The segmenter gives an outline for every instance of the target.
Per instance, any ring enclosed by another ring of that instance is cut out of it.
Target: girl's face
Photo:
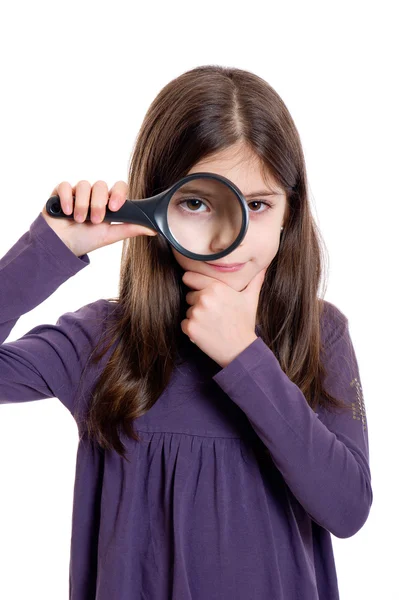
[[[236,185],[247,199],[249,212],[249,223],[246,235],[240,245],[229,254],[214,262],[219,263],[246,263],[240,270],[233,272],[222,272],[212,267],[204,261],[198,261],[186,257],[171,247],[173,253],[180,266],[186,271],[192,271],[204,274],[225,283],[237,291],[242,291],[255,276],[259,272],[270,265],[279,248],[281,227],[284,223],[286,207],[286,193],[272,178],[269,184],[265,182],[261,169],[260,159],[241,143],[238,143],[197,163],[187,174],[206,171],[226,177]],[[256,192],[256,196],[247,197]],[[271,205],[260,204],[264,202]]]

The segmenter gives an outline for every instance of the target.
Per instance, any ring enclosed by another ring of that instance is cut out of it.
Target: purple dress
[[[276,357],[259,336],[224,369],[189,341],[185,347],[184,361],[176,365],[170,383],[152,408],[134,422],[141,439],[140,443],[122,436],[130,464],[114,452],[105,452],[85,436],[79,416],[87,409],[90,392],[114,347],[84,377],[78,389],[79,379],[94,343],[98,342],[106,315],[118,305],[101,299],[60,316],[56,324],[39,325],[17,340],[0,345],[0,403],[22,402],[57,397],[75,417],[79,433],[74,492],[70,565],[70,599],[75,600],[334,600],[340,598],[330,533],[342,539],[354,535],[366,522],[373,499],[370,474],[367,423],[357,362],[349,334],[347,318],[330,302],[321,327],[327,346],[328,390],[351,405],[352,411],[333,414],[319,407],[315,413],[309,406],[299,388],[285,375]],[[29,229],[0,260],[0,343],[7,339],[19,317],[43,302],[65,281],[91,263],[87,254],[76,257],[39,214]],[[270,450],[269,459],[265,460],[265,446]]]

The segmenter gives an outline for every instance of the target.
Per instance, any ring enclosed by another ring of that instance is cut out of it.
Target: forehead
[[[205,171],[221,175],[231,180],[242,192],[245,196],[260,191],[272,192],[278,195],[284,193],[283,189],[272,175],[270,170],[266,164],[252,151],[247,146],[239,145],[233,145],[218,152],[203,158],[194,165],[187,174]]]

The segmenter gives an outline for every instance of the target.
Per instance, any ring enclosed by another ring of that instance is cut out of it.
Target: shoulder
[[[113,312],[118,309],[119,304],[108,299],[102,298],[86,304],[72,311],[66,312],[60,316],[57,322],[57,326],[61,326],[70,333],[76,332],[80,332],[91,339],[97,337],[101,334]]]
[[[320,332],[322,343],[325,348],[331,347],[340,338],[341,338],[348,326],[348,319],[344,313],[335,305],[327,300],[319,299],[320,305]]]
[[[102,298],[84,305],[74,310],[69,311],[61,315],[60,319],[67,317],[70,322],[73,322],[74,320],[79,321],[102,319],[108,315],[111,309],[109,307],[113,305],[107,300]]]

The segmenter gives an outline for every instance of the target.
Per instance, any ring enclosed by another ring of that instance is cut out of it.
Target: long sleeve
[[[72,414],[74,396],[85,361],[96,339],[99,324],[105,314],[107,301],[102,299],[84,306],[73,312],[68,312],[60,316],[55,325],[45,324],[36,326],[19,339],[3,344],[19,317],[33,309],[53,293],[62,283],[88,265],[90,261],[87,254],[77,257],[39,214],[26,233],[20,238],[0,260],[0,404],[29,401],[54,397],[58,398]]]
[[[366,416],[358,366],[348,327],[348,320],[333,304],[327,303],[329,308],[322,335],[327,342],[324,362],[327,372],[324,384],[329,392],[351,406],[352,410],[332,413],[321,407],[313,411],[298,386],[292,382],[282,369],[274,354],[259,336],[229,364],[212,377],[223,390],[245,413],[252,427],[268,449],[274,463],[281,473],[289,488],[313,520],[339,538],[345,538],[354,535],[364,524],[368,517],[373,498],[369,460],[369,449]]]

